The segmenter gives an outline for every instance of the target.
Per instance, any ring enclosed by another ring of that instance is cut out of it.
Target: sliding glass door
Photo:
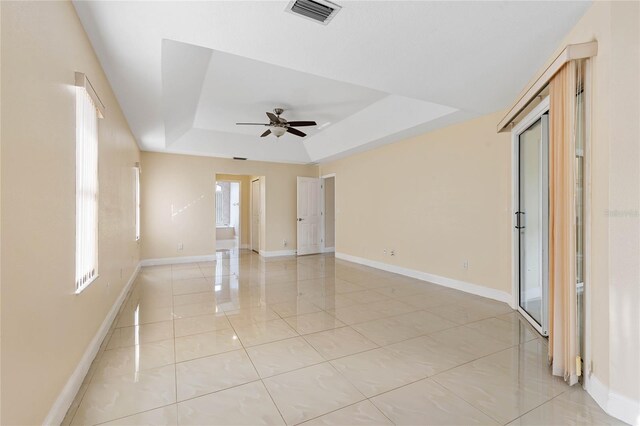
[[[549,215],[548,190],[548,115],[546,112],[534,118],[533,122],[517,135],[518,167],[518,191],[515,227],[518,233],[518,309],[542,335],[548,335],[548,219]]]

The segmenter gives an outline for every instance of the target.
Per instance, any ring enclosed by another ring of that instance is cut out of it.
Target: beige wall
[[[593,365],[593,376],[616,394],[640,403],[640,304],[640,158],[640,78],[640,2],[595,2],[558,48],[558,52],[567,44],[598,40],[598,55],[592,59],[592,138],[589,156],[591,165],[590,193],[591,199],[590,219],[591,249],[589,253],[587,290],[592,304],[591,315],[591,350]]]
[[[243,174],[262,177],[266,198],[264,238],[261,238],[261,249],[269,252],[296,249],[296,176],[317,176],[318,166],[299,165],[237,160],[218,158],[144,152],[142,156],[142,258],[149,259],[190,256],[209,255],[215,252],[214,187],[217,174]],[[183,251],[176,250],[179,243],[183,244]],[[283,247],[283,239],[288,241],[287,247]]]
[[[324,179],[324,189],[325,199],[324,208],[325,230],[325,247],[330,248],[335,247],[335,178],[332,177]]]
[[[221,174],[216,174],[216,180],[225,181],[232,181],[240,183],[240,234],[241,239],[240,244],[247,247],[250,243],[250,206],[251,176],[245,175]]]
[[[352,255],[462,280],[511,293],[511,172],[509,134],[495,134],[495,127],[504,114],[497,113],[321,166],[321,174],[336,173],[336,251]],[[550,58],[549,64],[567,44],[598,40],[600,52],[592,61],[592,140],[589,154],[591,171],[588,191],[591,197],[590,222],[591,249],[588,254],[588,295],[592,303],[590,345],[593,364],[593,376],[616,395],[627,399],[629,407],[640,402],[640,226],[640,28],[640,2],[595,2]],[[384,256],[384,248],[397,250],[397,257]],[[462,259],[469,259],[469,271],[461,269]],[[546,65],[531,80],[536,79]]]
[[[493,114],[320,166],[322,175],[336,172],[336,252],[342,253],[480,285],[507,293],[511,292],[511,157],[509,134],[496,134],[495,127],[501,114]],[[462,268],[464,260],[469,261],[469,269]],[[395,250],[396,256],[390,256],[390,250]]]
[[[133,167],[140,157],[137,146],[71,3],[67,2],[1,2],[2,110],[1,114],[2,204],[1,220],[2,232],[2,366],[2,424],[41,424],[138,263],[140,249],[135,241]],[[73,87],[75,71],[86,72],[106,106],[106,118],[99,121],[99,177],[100,181],[99,238],[99,278],[79,295],[74,295],[75,197],[75,92]]]

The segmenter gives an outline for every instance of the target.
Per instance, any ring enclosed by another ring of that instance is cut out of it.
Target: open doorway
[[[216,201],[216,234],[217,248],[222,249],[234,249],[239,248],[240,244],[241,229],[240,220],[240,182],[234,182],[217,180],[216,183],[216,189],[215,193]]]
[[[215,215],[214,219],[216,224],[216,250],[233,250],[249,248],[250,240],[250,208],[251,176],[247,175],[221,174],[216,174],[215,193]]]
[[[335,252],[335,175],[329,175],[324,177],[323,178],[322,186],[323,188],[323,235],[322,248],[323,252]]]
[[[256,178],[251,180],[251,239],[250,237],[251,244],[250,249],[259,254],[260,250],[261,211],[262,211],[261,205],[262,195],[260,178]]]

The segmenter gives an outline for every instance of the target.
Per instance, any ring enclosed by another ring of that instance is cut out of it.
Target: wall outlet
[[[284,241],[283,239],[283,247],[287,247],[288,242],[287,242],[286,238]]]
[[[463,269],[468,270],[469,268],[469,262],[468,260],[464,260],[462,264]]]
[[[392,256],[395,256],[396,254],[395,250],[393,248],[390,252],[391,257]]]
[[[178,242],[177,249],[178,251],[182,251],[184,247],[182,242],[180,242],[179,244]]]
[[[387,249],[383,249],[383,254],[386,255],[387,253]]]

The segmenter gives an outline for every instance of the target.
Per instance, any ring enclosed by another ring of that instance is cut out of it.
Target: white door
[[[300,255],[312,254],[321,252],[321,179],[317,178],[299,177],[297,179],[297,254]]]
[[[251,247],[253,251],[259,252],[260,240],[259,242],[260,232],[260,219],[261,215],[260,210],[261,199],[260,188],[260,180],[253,180],[251,187]]]

